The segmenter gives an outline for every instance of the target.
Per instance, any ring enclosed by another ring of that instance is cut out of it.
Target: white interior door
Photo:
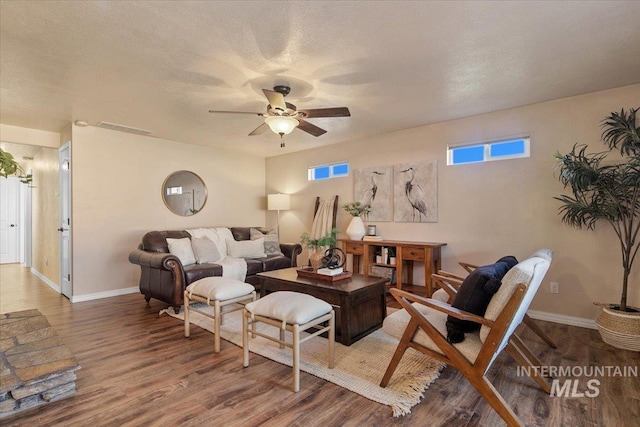
[[[61,291],[63,295],[70,299],[72,298],[72,285],[71,230],[71,173],[70,150],[70,143],[68,142],[60,148],[59,153],[60,199],[60,228],[58,229],[60,236],[60,277]]]
[[[12,177],[8,178],[0,177],[0,264],[9,263],[16,263],[20,261],[20,249],[19,242],[20,218],[19,214],[20,198],[20,182],[18,178]]]

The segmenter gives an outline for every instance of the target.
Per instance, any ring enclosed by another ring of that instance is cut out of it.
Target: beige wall
[[[57,229],[59,225],[59,197],[58,150],[51,148],[42,148],[34,157],[32,162],[33,172],[32,207],[32,267],[52,282],[59,285],[59,238]]]
[[[20,143],[32,145],[36,145],[45,147],[58,148],[60,145],[59,141],[60,137],[59,133],[15,126],[3,124],[0,124],[0,138],[3,142]]]
[[[216,149],[91,127],[74,127],[72,147],[72,181],[73,293],[73,297],[137,286],[140,273],[139,267],[128,263],[128,253],[136,248],[145,232],[153,230],[178,229],[206,226],[234,226],[265,225],[265,159],[230,153]],[[167,175],[178,170],[190,170],[202,178],[208,188],[208,201],[201,212],[191,217],[181,217],[172,213],[164,206],[161,195],[161,187]]]
[[[292,211],[281,213],[280,224],[283,241],[298,241],[301,233],[310,229],[315,196],[330,197],[338,193],[341,203],[353,200],[353,171],[349,177],[315,182],[307,182],[307,167],[348,160],[352,170],[366,167],[434,159],[438,161],[439,222],[426,224],[378,222],[378,232],[386,238],[405,240],[447,242],[443,255],[443,268],[462,273],[457,263],[462,260],[477,263],[488,263],[508,253],[522,259],[538,248],[549,247],[555,251],[553,263],[532,306],[536,310],[591,319],[597,313],[592,301],[619,302],[622,277],[619,247],[614,232],[603,223],[596,232],[579,231],[562,224],[558,215],[559,203],[552,198],[563,192],[554,173],[554,152],[567,152],[575,142],[589,143],[594,152],[606,149],[600,141],[600,121],[612,111],[639,106],[640,84],[627,87],[480,115],[363,139],[324,148],[268,158],[266,164],[267,192],[292,193]],[[458,144],[523,134],[531,134],[531,158],[457,166],[446,166],[446,148],[448,144]],[[631,278],[630,303],[640,307],[640,266],[636,265]],[[341,208],[338,218],[338,229],[346,230],[350,218]],[[559,282],[559,295],[548,293],[550,280]],[[276,216],[269,214],[268,222],[273,225]]]

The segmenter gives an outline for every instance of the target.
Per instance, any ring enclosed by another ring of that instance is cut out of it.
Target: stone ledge
[[[76,370],[81,368],[69,350],[61,341],[45,317],[37,310],[27,310],[19,312],[0,314],[0,419],[18,412],[75,394]]]

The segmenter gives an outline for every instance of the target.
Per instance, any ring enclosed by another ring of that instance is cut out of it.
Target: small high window
[[[456,165],[508,159],[530,157],[530,142],[529,137],[495,141],[477,144],[454,146],[447,148],[447,165]]]
[[[349,166],[348,162],[335,163],[337,164],[315,166],[308,169],[308,181],[318,180],[341,177],[345,177],[349,175]]]

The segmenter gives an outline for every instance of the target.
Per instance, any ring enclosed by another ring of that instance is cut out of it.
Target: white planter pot
[[[602,310],[596,321],[597,326],[604,342],[617,348],[635,351],[640,351],[640,312],[633,313],[629,312],[622,312],[618,310],[614,310],[606,306],[601,306]]]
[[[364,235],[366,231],[364,223],[361,217],[353,217],[346,231],[347,234],[351,240],[361,240]]]

